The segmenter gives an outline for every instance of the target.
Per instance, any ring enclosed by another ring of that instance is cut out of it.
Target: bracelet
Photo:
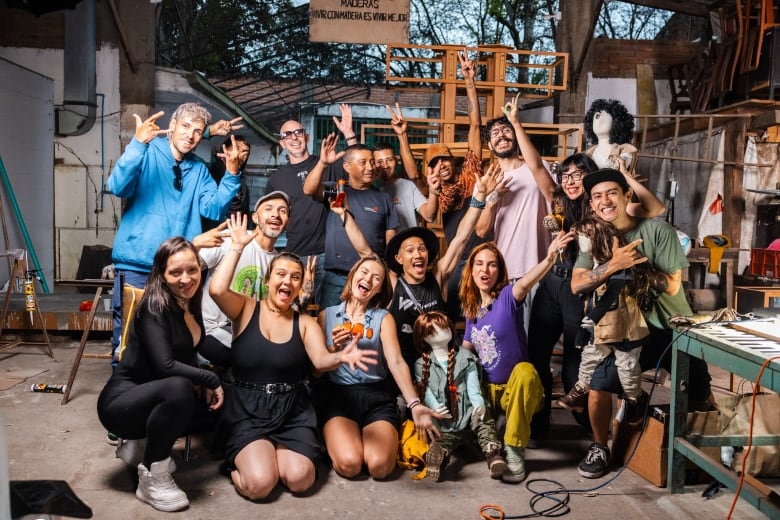
[[[240,255],[242,254],[243,248],[233,247],[232,247],[228,250],[234,252]]]
[[[478,209],[484,209],[486,205],[486,201],[480,201],[473,197],[472,197],[469,204],[472,207]]]
[[[412,399],[408,404],[407,402],[407,407],[410,411],[411,410],[415,407],[421,404],[421,402],[419,398],[414,398],[416,399]]]
[[[347,141],[355,139],[357,141],[356,134],[352,134],[351,136],[345,136],[345,140]]]
[[[440,188],[436,188],[438,189],[431,190],[431,193],[436,196],[437,196],[441,195],[442,191],[442,189]]]

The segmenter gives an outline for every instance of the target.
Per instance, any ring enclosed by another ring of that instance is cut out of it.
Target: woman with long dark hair
[[[180,236],[165,241],[156,252],[146,288],[130,327],[127,345],[116,368],[98,398],[97,409],[101,424],[121,438],[133,440],[145,439],[142,461],[137,465],[139,481],[136,497],[162,511],[175,511],[186,508],[189,504],[186,494],[172,481],[171,472],[175,467],[170,457],[171,450],[177,438],[190,433],[207,430],[214,426],[216,417],[212,412],[222,406],[223,393],[219,378],[213,372],[197,367],[196,350],[205,336],[200,309],[202,290],[201,266],[195,246]],[[135,442],[126,446],[141,446]]]

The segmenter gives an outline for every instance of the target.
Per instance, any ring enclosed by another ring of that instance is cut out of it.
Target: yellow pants
[[[491,405],[495,412],[502,411],[506,413],[506,427],[503,444],[516,447],[526,447],[530,437],[530,425],[533,415],[542,408],[544,400],[544,390],[538,374],[532,364],[527,362],[521,362],[515,366],[506,384],[488,384],[487,389]]]

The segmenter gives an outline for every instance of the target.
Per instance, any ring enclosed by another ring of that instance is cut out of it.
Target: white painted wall
[[[28,269],[42,268],[44,280],[44,289],[53,290],[54,249],[51,225],[53,218],[53,160],[52,137],[54,128],[53,93],[54,87],[52,79],[6,60],[0,59],[0,119],[0,154],[10,187],[0,185],[4,217],[8,234],[8,244],[0,234],[0,249],[24,249],[28,251]],[[10,277],[5,259],[0,262],[0,285]],[[23,229],[26,229],[32,247],[27,246]],[[14,212],[12,201],[18,205],[19,215]],[[37,267],[34,258],[38,260]]]
[[[104,46],[98,49],[96,67],[97,75],[96,90],[98,94],[97,121],[85,135],[70,137],[49,136],[53,143],[54,161],[53,188],[53,220],[49,219],[46,233],[50,234],[53,224],[55,245],[51,260],[56,278],[75,279],[83,246],[97,244],[111,246],[121,209],[120,199],[107,195],[101,195],[103,185],[120,153],[119,128],[119,57],[117,48]],[[63,88],[63,51],[59,49],[38,49],[2,47],[0,57],[53,79],[53,104],[62,104]],[[52,111],[50,124],[53,130],[54,120]],[[51,170],[51,154],[48,159]]]

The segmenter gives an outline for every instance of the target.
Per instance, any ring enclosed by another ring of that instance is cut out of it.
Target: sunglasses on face
[[[305,135],[305,129],[299,128],[294,130],[286,131],[280,133],[280,139],[284,140],[294,137],[292,136],[300,138]]]
[[[182,179],[182,171],[179,165],[176,163],[173,167],[174,177],[173,187],[178,191],[182,191],[183,186]]]

